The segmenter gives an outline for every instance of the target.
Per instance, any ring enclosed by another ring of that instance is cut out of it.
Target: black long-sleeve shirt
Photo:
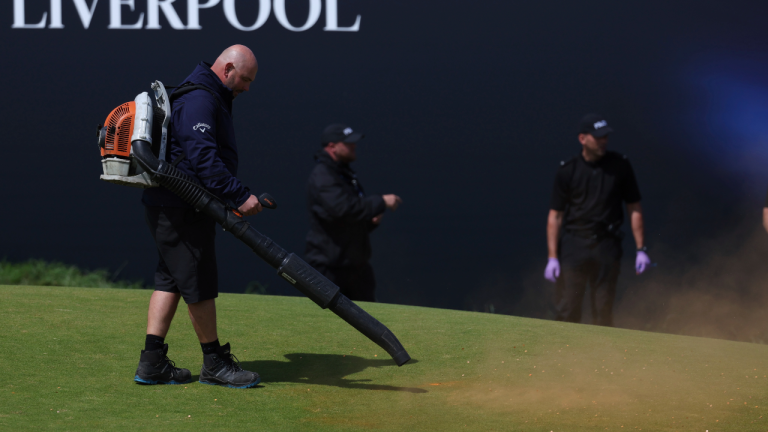
[[[306,240],[306,261],[312,265],[324,265],[330,267],[345,267],[358,266],[367,263],[371,256],[369,233],[378,226],[372,223],[372,219],[386,210],[386,205],[381,195],[366,196],[354,171],[347,164],[335,162],[326,151],[322,150],[315,156],[317,163],[311,173],[307,185],[308,206],[310,214],[310,228]]]

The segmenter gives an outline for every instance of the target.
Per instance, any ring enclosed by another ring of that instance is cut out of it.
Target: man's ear
[[[578,135],[578,139],[581,144],[584,145],[586,144],[586,135],[588,134],[583,134],[583,133]]]
[[[224,74],[225,78],[228,78],[229,74],[235,69],[235,67],[233,63],[228,63],[225,65]]]

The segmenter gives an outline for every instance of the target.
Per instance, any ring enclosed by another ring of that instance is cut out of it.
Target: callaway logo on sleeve
[[[206,129],[210,129],[211,127],[210,125],[203,123],[199,123],[193,127],[193,130],[199,130],[204,133],[205,133]]]

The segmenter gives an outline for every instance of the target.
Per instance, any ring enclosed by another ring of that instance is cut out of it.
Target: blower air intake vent
[[[128,116],[121,119],[123,120],[117,128],[118,142],[118,152],[128,153],[129,151],[130,140],[133,128],[133,116]]]
[[[133,130],[133,119],[135,112],[135,102],[129,102],[119,106],[112,111],[105,122],[105,126],[107,130],[105,142],[105,147],[102,152],[102,156],[113,155],[126,157],[130,157],[130,140]]]

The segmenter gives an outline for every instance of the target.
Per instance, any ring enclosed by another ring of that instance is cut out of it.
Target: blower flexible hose
[[[390,330],[341,293],[339,288],[324,276],[296,255],[288,252],[252,227],[247,221],[238,216],[215,196],[196,183],[193,179],[170,164],[160,160],[153,154],[151,143],[144,140],[134,139],[132,143],[132,154],[144,170],[149,173],[152,179],[162,186],[176,194],[198,211],[211,217],[225,229],[251,248],[259,257],[278,270],[278,274],[321,307],[328,308],[383,349],[401,366],[411,359],[402,345]]]

